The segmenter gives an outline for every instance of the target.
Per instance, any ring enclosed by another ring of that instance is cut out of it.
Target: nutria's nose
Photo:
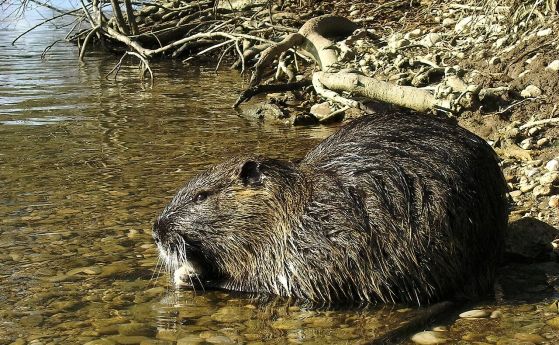
[[[167,216],[161,215],[155,221],[153,227],[153,237],[157,245],[158,244],[164,242],[164,241],[168,234],[170,228],[171,222]]]

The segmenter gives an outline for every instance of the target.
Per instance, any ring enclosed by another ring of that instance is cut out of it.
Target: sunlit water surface
[[[318,307],[296,301],[231,294],[223,291],[206,292],[176,291],[170,287],[167,275],[157,266],[157,255],[150,232],[152,222],[177,189],[191,176],[210,164],[232,155],[249,152],[288,159],[300,157],[313,145],[334,130],[326,127],[295,128],[279,125],[264,125],[245,119],[230,107],[244,83],[237,73],[225,69],[216,74],[211,68],[195,68],[168,61],[153,64],[155,83],[152,89],[137,78],[136,61],[126,62],[116,80],[104,78],[118,61],[118,57],[97,53],[88,53],[84,63],[78,63],[76,46],[59,42],[41,61],[41,54],[46,45],[64,36],[64,31],[48,28],[33,32],[13,46],[9,43],[22,29],[3,29],[0,43],[0,343],[63,344],[83,343],[102,344],[137,344],[268,343],[344,344],[363,343],[393,328],[417,311],[399,306],[337,307]],[[533,291],[544,295],[531,304],[520,298],[498,305],[490,302],[485,308],[503,311],[504,318],[460,322],[442,321],[452,325],[442,336],[467,344],[479,341],[494,343],[501,339],[516,339],[518,333],[536,333],[552,344],[558,338],[544,321],[550,318],[548,307],[554,293],[542,286]]]

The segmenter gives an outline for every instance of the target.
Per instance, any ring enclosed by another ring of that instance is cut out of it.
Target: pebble
[[[300,320],[291,320],[287,319],[289,320],[280,320],[274,321],[271,325],[272,328],[285,330],[289,330],[296,329],[301,327],[302,323]]]
[[[551,196],[548,203],[548,206],[554,208],[559,208],[559,195],[553,195],[555,196]]]
[[[198,336],[196,335],[188,335],[186,336],[181,338],[177,340],[176,345],[194,345],[203,344],[204,342],[205,341]]]
[[[94,340],[84,343],[84,345],[114,345],[115,343],[116,342],[106,339],[98,339]]]
[[[102,270],[101,267],[97,266],[91,266],[87,267],[82,267],[73,269],[67,272],[67,275],[71,276],[76,274],[83,273],[89,275],[95,275],[100,274]]]
[[[551,171],[558,171],[559,169],[559,160],[555,159],[553,159],[546,163],[545,168],[546,170]]]
[[[489,61],[489,64],[492,65],[497,65],[501,63],[501,59],[497,56],[492,57]]]
[[[233,344],[234,342],[229,338],[225,336],[221,336],[217,335],[205,339],[206,342],[214,344]]]
[[[524,193],[520,190],[516,190],[509,192],[509,194],[512,198],[516,198],[522,195]]]
[[[416,38],[420,36],[422,34],[422,30],[418,28],[418,29],[413,30],[409,32],[405,35],[405,38],[409,39],[412,38]]]
[[[321,103],[315,104],[310,108],[310,113],[314,116],[319,120],[326,117],[331,114],[333,110],[328,102],[325,102]]]
[[[539,147],[543,146],[549,143],[549,139],[544,137],[545,138],[538,139],[536,143]]]
[[[113,345],[117,344],[115,342],[108,339],[97,339],[85,343],[84,345]]]
[[[429,331],[423,331],[412,336],[411,340],[416,343],[419,344],[423,345],[438,344],[442,344],[444,343],[448,340],[442,336],[441,332]]]
[[[128,345],[130,345],[139,344],[144,341],[148,341],[152,339],[149,338],[144,336],[132,336],[116,335],[106,338],[117,344]]]
[[[22,317],[20,321],[21,325],[28,327],[35,327],[40,326],[43,322],[43,318],[44,317],[39,314],[35,314],[23,317]]]
[[[541,336],[536,334],[526,333],[515,333],[514,338],[519,340],[521,341],[525,341],[530,342],[535,344],[539,344],[546,341],[546,339]]]
[[[539,181],[541,185],[553,184],[557,182],[559,182],[559,172],[554,171],[552,172],[548,172],[544,174],[544,175],[540,177]]]
[[[450,27],[454,25],[455,25],[456,21],[454,19],[450,18],[445,18],[442,22],[442,26],[445,27]]]
[[[533,190],[533,193],[534,197],[542,196],[546,196],[551,194],[551,186],[549,185],[538,185],[540,186],[536,186]]]
[[[425,36],[419,41],[419,44],[423,45],[426,47],[432,47],[442,39],[442,36],[438,33],[430,33]]]
[[[547,321],[546,323],[553,328],[558,329],[559,329],[559,317],[555,317]]]
[[[496,310],[492,312],[490,316],[491,319],[494,319],[502,317],[502,312],[498,310]]]
[[[546,68],[546,70],[557,71],[559,71],[559,60],[555,60],[550,63],[549,64]]]
[[[459,317],[464,318],[485,318],[489,316],[491,314],[487,311],[485,310],[481,310],[475,309],[473,310],[467,311],[460,314]]]
[[[542,92],[537,86],[533,85],[528,85],[525,89],[521,91],[521,97],[525,98],[532,97],[538,97],[542,95]]]
[[[552,29],[550,28],[546,28],[548,29],[544,29],[537,32],[536,35],[539,37],[543,37],[548,36],[552,33]]]
[[[532,146],[533,140],[532,138],[528,138],[523,140],[522,140],[519,145],[522,149],[527,150],[531,148]]]
[[[253,316],[253,312],[251,309],[239,307],[233,307],[228,306],[220,308],[216,313],[210,316],[214,320],[220,322],[242,322],[248,320]]]
[[[520,190],[522,193],[526,193],[532,190],[537,185],[533,184],[525,184],[527,185],[522,185],[520,186]],[[512,194],[511,195],[512,197]]]
[[[122,324],[118,326],[118,331],[121,335],[132,336],[154,336],[156,333],[156,328],[149,324],[143,323],[130,323],[128,324]]]
[[[522,78],[527,75],[527,74],[531,72],[531,70],[529,69],[527,69],[525,70],[519,74],[517,78]]]

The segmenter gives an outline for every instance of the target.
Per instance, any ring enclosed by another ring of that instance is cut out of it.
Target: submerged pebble
[[[412,336],[411,340],[417,344],[423,345],[442,344],[447,342],[447,339],[442,336],[441,332],[427,331],[423,331]]]
[[[486,318],[491,315],[490,314],[488,311],[484,310],[481,310],[476,309],[468,311],[467,311],[460,314],[459,315],[460,318]]]

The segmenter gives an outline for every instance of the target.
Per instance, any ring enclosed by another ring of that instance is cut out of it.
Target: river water
[[[78,63],[76,46],[66,43],[56,44],[42,61],[41,54],[45,46],[64,36],[65,31],[47,27],[30,33],[13,46],[9,43],[22,29],[18,26],[9,26],[0,37],[0,344],[140,344],[266,343],[345,344],[364,343],[414,315],[418,311],[400,306],[330,307],[309,305],[297,301],[241,295],[220,291],[207,292],[177,291],[170,287],[167,274],[157,264],[157,254],[150,232],[152,222],[177,189],[192,175],[230,155],[251,152],[289,159],[300,157],[312,146],[335,129],[326,127],[295,128],[279,125],[265,125],[242,118],[230,107],[244,84],[237,72],[190,67],[167,61],[152,64],[156,84],[151,88],[138,79],[136,61],[125,62],[116,80],[104,78],[120,58],[101,53],[88,53],[84,63]],[[551,343],[559,339],[550,326],[545,323],[553,312],[548,306],[556,295],[543,287],[535,290],[539,297],[534,301],[518,297],[499,304],[490,302],[476,306],[491,311],[499,310],[503,317],[455,321],[454,316],[441,322],[447,326],[441,337],[465,344],[487,342],[519,343],[523,334],[538,336],[541,341]]]

